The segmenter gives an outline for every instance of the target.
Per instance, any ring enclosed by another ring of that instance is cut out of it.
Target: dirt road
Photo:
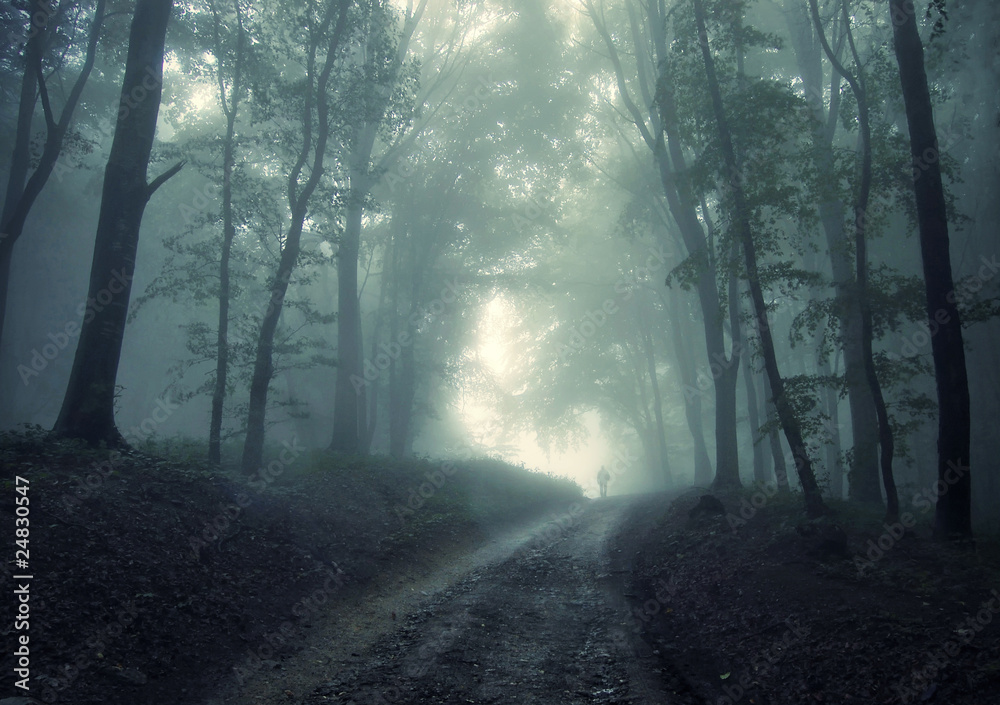
[[[620,533],[627,517],[634,525],[638,499],[614,498],[576,503],[552,512],[545,520],[498,538],[482,549],[424,581],[419,591],[411,585],[373,595],[359,605],[339,607],[341,614],[297,659],[267,672],[241,690],[245,703],[275,702],[263,694],[283,687],[284,702],[377,704],[384,703],[649,703],[686,702],[664,691],[661,660],[638,640],[635,618],[629,613],[622,584],[629,568]],[[314,675],[325,674],[310,690],[297,672],[307,660]]]

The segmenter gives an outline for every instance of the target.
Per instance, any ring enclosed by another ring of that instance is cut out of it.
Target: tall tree
[[[330,101],[330,79],[341,52],[341,44],[347,31],[349,9],[353,0],[331,0],[326,3],[322,17],[318,24],[310,28],[305,70],[301,139],[296,160],[288,176],[287,191],[290,219],[279,262],[270,286],[270,297],[261,322],[250,390],[246,436],[241,463],[242,472],[249,474],[256,472],[262,463],[268,390],[273,374],[273,356],[274,340],[288,287],[300,254],[301,238],[311,199],[320,183],[331,130]]]
[[[350,140],[348,163],[348,191],[345,222],[338,251],[338,359],[333,428],[330,450],[355,454],[360,450],[366,419],[363,391],[365,386],[358,387],[357,380],[363,379],[362,360],[363,343],[358,286],[358,259],[365,202],[377,177],[372,168],[372,155],[379,129],[385,120],[397,87],[412,37],[427,5],[427,0],[423,0],[414,8],[413,0],[409,0],[401,31],[391,55],[387,56],[382,33],[377,26],[385,21],[380,17],[372,17],[373,27],[363,48],[363,60],[361,68],[372,81],[361,98],[361,113],[356,119]]]
[[[860,57],[854,40],[850,14],[845,0],[841,4],[844,29],[857,74],[853,74],[844,67],[827,41],[819,12],[817,0],[810,0],[810,7],[817,34],[828,58],[835,71],[847,81],[856,99],[860,134],[859,176],[854,205],[856,276],[854,298],[861,314],[861,332],[862,359],[866,381],[876,408],[880,453],[880,461],[887,506],[887,519],[894,522],[898,516],[898,496],[893,475],[894,440],[880,382],[876,370],[873,352],[873,327],[868,285],[867,236],[866,227],[872,180],[872,155],[870,115],[867,90]]]
[[[247,40],[240,0],[232,0],[236,23],[235,32],[235,45],[230,53],[224,42],[223,25],[218,6],[214,0],[212,4],[214,49],[217,60],[217,78],[220,102],[226,121],[226,132],[223,147],[223,175],[222,194],[223,238],[219,262],[218,319],[216,350],[216,373],[213,390],[209,434],[209,461],[216,464],[221,463],[221,435],[229,365],[229,314],[231,290],[230,281],[230,259],[236,232],[233,209],[233,177],[235,164],[236,126],[244,90],[244,71],[247,58]]]
[[[936,332],[931,338],[938,403],[938,478],[948,490],[938,496],[935,515],[935,534],[941,539],[962,539],[971,537],[970,402],[963,337],[952,272],[947,211],[940,166],[938,142],[924,62],[924,49],[919,35],[914,5],[906,0],[888,0],[888,8],[893,30],[895,54],[899,70],[913,161],[922,168],[914,170],[914,188],[924,276],[928,320]]]
[[[91,444],[123,445],[124,441],[115,424],[114,409],[115,386],[134,272],[140,227],[145,206],[154,192],[184,166],[179,163],[152,181],[147,183],[147,174],[161,99],[165,36],[173,5],[172,0],[138,0],[130,31],[128,50],[115,132],[106,168],[85,314],[67,391],[53,431],[56,435],[82,439]]]
[[[757,322],[765,368],[771,383],[778,415],[795,460],[808,514],[816,517],[825,511],[802,434],[800,425],[785,393],[784,382],[778,369],[773,341],[762,291],[747,203],[739,175],[741,171],[737,158],[707,33],[703,0],[693,0],[698,37],[705,66],[707,85],[717,128],[721,154],[729,177],[727,184],[733,210],[734,226],[743,249],[747,276]]]
[[[81,68],[67,95],[61,111],[57,118],[50,96],[43,61],[49,38],[52,14],[48,3],[43,0],[32,0],[28,6],[31,28],[24,52],[24,64],[17,115],[17,124],[2,215],[0,219],[0,338],[2,340],[14,245],[23,232],[28,215],[55,168],[80,98],[92,72],[105,15],[106,0],[97,0],[93,15]],[[39,99],[42,106],[46,132],[41,155],[29,179],[33,115]]]
[[[632,4],[627,5],[633,49],[637,58],[639,90],[645,106],[649,106],[649,114],[645,116],[631,96],[618,50],[603,13],[589,0],[586,9],[610,56],[620,97],[626,108],[628,117],[635,125],[654,159],[671,213],[687,248],[689,261],[697,267],[695,285],[702,311],[706,350],[715,390],[715,420],[716,472],[713,484],[718,487],[740,486],[739,474],[735,398],[739,369],[739,350],[732,346],[727,354],[722,318],[723,309],[717,283],[715,257],[696,209],[697,199],[687,178],[688,164],[681,145],[680,122],[670,81],[660,81],[655,102],[653,92],[657,66],[662,66],[667,58],[666,20],[663,3],[646,2],[643,28]]]
[[[819,192],[818,210],[830,257],[841,342],[844,354],[845,382],[849,406],[853,445],[849,478],[850,496],[853,500],[869,504],[881,504],[882,497],[878,481],[878,414],[867,376],[863,343],[863,319],[860,300],[856,296],[854,266],[851,261],[851,248],[845,227],[847,220],[845,205],[838,192],[838,180],[829,178],[837,169],[833,143],[837,129],[841,99],[842,74],[831,70],[829,108],[824,103],[823,49],[807,5],[793,3],[785,10],[808,106],[813,115],[812,139]],[[831,47],[835,56],[839,55],[842,38],[837,38]],[[839,27],[835,15],[832,27]]]

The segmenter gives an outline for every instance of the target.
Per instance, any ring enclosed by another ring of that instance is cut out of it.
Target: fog
[[[859,100],[825,54],[806,1],[705,2],[708,44],[726,121],[715,109],[692,2],[555,0],[359,2],[175,2],[165,38],[162,79],[155,65],[121,98],[133,3],[109,1],[93,64],[49,177],[3,260],[10,268],[0,350],[0,427],[35,424],[95,443],[116,441],[107,430],[89,436],[64,408],[83,325],[100,326],[100,359],[114,359],[114,423],[126,443],[154,454],[185,447],[206,458],[214,435],[223,464],[248,470],[289,441],[344,454],[442,457],[486,454],[575,480],[595,497],[600,466],[610,469],[612,494],[698,486],[786,482],[796,490],[804,452],[824,497],[883,502],[877,419],[846,367],[861,345],[855,315],[857,201],[863,172]],[[942,323],[929,315],[914,185],[941,169],[947,203],[953,301],[960,310],[969,383],[973,521],[996,530],[1000,339],[997,228],[1000,221],[1000,87],[994,3],[963,3],[917,13],[939,147],[914,161],[890,18],[883,3],[819,1],[817,9],[824,36],[846,71],[865,85],[871,136],[871,195],[863,213],[872,355],[895,443],[892,468],[902,507],[939,479],[938,404],[932,347]],[[104,174],[118,127],[152,106],[156,127],[147,180],[184,164],[148,196],[130,270],[97,289],[91,267],[103,204],[115,200]],[[28,39],[20,10],[5,7],[0,115],[6,228],[24,180],[38,169],[51,128],[38,94],[27,133],[18,120]],[[84,66],[95,3],[81,0],[47,21],[42,57],[46,96],[58,122]],[[804,450],[793,453],[770,393],[751,281],[761,289],[786,404],[803,437]],[[100,314],[126,307],[127,319],[120,347]],[[740,173],[729,169],[719,125],[727,124]],[[29,167],[17,173],[17,140],[28,140]],[[749,236],[760,271],[750,275],[742,246]],[[217,389],[221,347],[225,347],[226,382]],[[218,336],[223,298],[228,331]],[[213,434],[213,394],[221,411]]]

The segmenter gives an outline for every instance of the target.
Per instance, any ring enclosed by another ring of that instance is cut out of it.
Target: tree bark
[[[842,446],[840,430],[839,403],[839,396],[836,389],[831,386],[825,386],[823,392],[824,405],[829,421],[828,430],[829,438],[825,448],[825,462],[829,478],[830,495],[838,500],[844,498],[843,475],[843,468],[841,460]],[[828,376],[833,376],[836,372],[831,368],[828,359],[817,364],[821,373]]]
[[[743,376],[746,390],[749,428],[752,443],[753,465],[753,474],[755,483],[764,484],[769,478],[765,464],[763,440],[760,436],[760,403],[758,398],[749,354],[745,350],[742,356]]]
[[[769,445],[773,462],[773,470],[777,486],[781,489],[788,490],[789,486],[786,461],[778,429],[772,426],[768,436]],[[765,370],[761,375],[762,382],[764,390],[765,416],[769,421],[777,419],[777,414],[770,382]]]
[[[371,186],[369,178],[369,161],[375,138],[375,125],[368,123],[355,130],[354,143],[350,158],[350,182],[345,227],[340,239],[337,268],[338,276],[338,361],[335,390],[333,431],[329,450],[353,455],[360,451],[361,428],[364,417],[361,401],[361,393],[365,385],[359,346],[362,334],[357,272],[364,203]]]
[[[363,347],[362,328],[357,283],[357,270],[364,203],[375,181],[370,164],[378,128],[389,106],[392,87],[378,86],[373,92],[374,103],[365,111],[374,118],[363,121],[355,128],[350,159],[350,182],[345,226],[338,253],[338,363],[334,401],[334,417],[330,451],[352,454],[361,451],[366,419],[362,353]],[[396,49],[391,70],[393,77],[401,69],[409,50],[409,44],[429,0],[421,0],[416,8],[410,2]],[[376,59],[375,53],[368,47],[365,62]]]
[[[129,44],[116,130],[105,172],[101,205],[84,319],[66,394],[53,431],[58,436],[82,439],[92,445],[122,446],[124,441],[114,421],[115,382],[120,359],[141,222],[145,206],[154,191],[181,168],[179,164],[151,183],[147,183],[147,172],[160,104],[165,36],[172,8],[172,0],[138,0],[130,31]]]
[[[914,165],[914,187],[927,301],[928,322],[934,332],[931,339],[938,403],[938,479],[948,489],[937,498],[935,517],[935,535],[942,539],[966,539],[971,537],[970,404],[967,372],[959,312],[957,308],[952,271],[946,205],[938,157],[938,147],[931,100],[924,66],[923,49],[918,31],[913,3],[902,0],[889,0],[888,5],[910,137],[911,153]]]

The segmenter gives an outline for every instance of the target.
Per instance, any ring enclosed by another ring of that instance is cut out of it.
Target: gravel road
[[[637,500],[613,498],[576,503],[521,531],[502,537],[483,550],[464,574],[438,588],[385,634],[331,665],[329,677],[303,700],[310,705],[333,702],[362,704],[405,703],[664,703],[672,700],[662,689],[661,665],[635,636],[636,619],[630,615],[622,590],[628,566],[618,533]],[[341,639],[337,651],[347,646]]]

